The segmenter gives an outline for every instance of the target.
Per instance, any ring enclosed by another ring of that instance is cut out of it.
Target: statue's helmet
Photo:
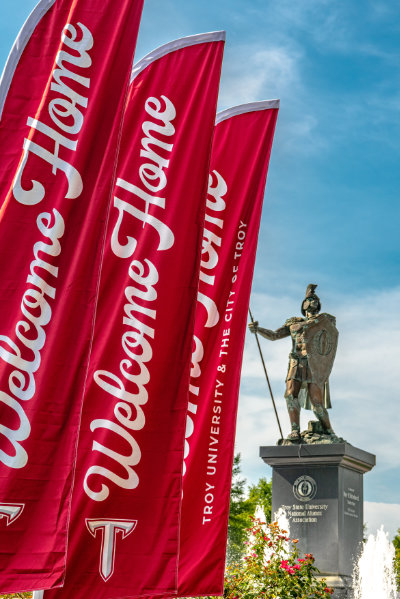
[[[307,309],[309,305],[309,300],[312,299],[316,299],[318,302],[318,312],[320,312],[321,308],[320,298],[316,295],[315,290],[317,286],[316,284],[309,284],[306,291],[305,298],[302,303],[301,308],[301,312],[305,317]]]

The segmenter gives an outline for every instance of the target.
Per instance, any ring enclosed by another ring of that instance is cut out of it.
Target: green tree
[[[400,527],[397,531],[397,534],[393,540],[393,544],[395,549],[394,568],[395,568],[397,587],[399,591],[400,589]]]
[[[5,594],[0,594],[0,599],[31,599],[32,597],[32,593],[28,592],[15,592],[17,593]]]
[[[272,481],[268,482],[266,478],[264,477],[259,479],[258,483],[249,487],[249,498],[252,502],[254,506],[254,510],[259,505],[263,511],[266,523],[271,523],[272,490]]]
[[[256,485],[251,485],[247,493],[246,488],[246,481],[241,476],[240,453],[234,457],[233,467],[228,530],[227,561],[232,564],[238,562],[245,552],[245,544],[247,536],[246,530],[251,526],[251,519],[258,505],[260,505],[264,513],[266,521],[270,522],[271,516],[272,483],[267,481],[265,478],[261,478]]]
[[[240,454],[236,454],[233,463],[232,480],[228,529],[227,556],[228,563],[234,563],[240,560],[245,550],[246,530],[251,525],[251,517],[254,513],[254,503],[248,498],[246,498],[245,479],[241,478]]]

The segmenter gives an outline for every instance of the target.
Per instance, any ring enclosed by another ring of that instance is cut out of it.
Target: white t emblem
[[[4,503],[0,505],[0,519],[5,518],[7,526],[16,520],[21,514],[25,506],[26,505],[22,503],[18,504]]]
[[[122,533],[122,539],[125,539],[135,528],[137,524],[137,520],[129,520],[117,519],[113,520],[105,519],[86,519],[86,526],[91,535],[95,538],[98,530],[100,530],[102,536],[100,557],[99,566],[99,573],[105,582],[113,575],[115,558],[116,538],[118,532]]]

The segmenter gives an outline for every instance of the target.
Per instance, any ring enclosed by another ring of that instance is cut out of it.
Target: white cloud
[[[219,99],[219,110],[244,103],[278,98],[282,101],[279,122],[279,135],[276,140],[277,149],[285,152],[294,153],[301,151],[303,155],[317,152],[327,145],[326,141],[318,132],[319,121],[314,115],[306,97],[301,75],[302,61],[303,57],[296,45],[288,43],[286,44],[237,46],[233,52],[227,50],[223,66]]]
[[[279,132],[275,141],[276,151],[303,156],[317,153],[330,145],[327,136],[322,134],[319,121],[315,113],[314,98],[310,103],[310,95],[304,83],[302,74],[304,57],[302,52],[296,44],[287,39],[285,43],[249,45],[238,46],[232,50],[227,47],[222,73],[219,100],[219,110],[232,106],[244,103],[277,98],[281,100],[281,105],[278,126]]]
[[[227,51],[222,74],[220,100],[220,105],[225,108],[233,105],[267,99],[280,98],[290,90],[294,91],[299,86],[299,66],[300,56],[297,51],[288,47],[280,46],[240,46],[231,54]]]
[[[241,395],[240,398],[238,416],[238,422],[236,436],[235,451],[241,453],[242,474],[247,477],[248,481],[252,483],[256,483],[260,477],[264,477],[271,478],[271,469],[263,463],[259,455],[259,446],[274,444],[280,436],[276,421],[272,414],[271,401],[267,394],[263,395]],[[282,402],[277,402],[277,407],[281,421],[283,421]]]
[[[384,469],[400,467],[400,453],[394,450],[398,442],[398,435],[400,424],[398,401],[396,394],[398,376],[400,323],[400,287],[386,291],[376,292],[364,298],[338,298],[338,309],[336,313],[340,334],[337,358],[332,375],[332,379],[338,404],[338,414],[345,423],[349,441],[377,454],[378,467]]]
[[[400,504],[393,504],[373,502],[364,502],[364,521],[367,525],[367,534],[376,534],[376,531],[383,525],[385,531],[389,533],[389,539],[392,540],[397,533],[397,531],[400,527]]]

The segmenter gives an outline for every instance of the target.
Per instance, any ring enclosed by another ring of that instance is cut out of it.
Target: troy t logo
[[[5,518],[7,526],[17,519],[21,514],[26,504],[11,504],[5,503],[7,504],[0,504],[0,519]]]
[[[96,537],[97,531],[100,530],[102,536],[99,569],[100,575],[105,582],[113,575],[114,571],[116,536],[119,531],[122,535],[123,540],[136,528],[137,520],[127,520],[117,519],[113,520],[101,519],[86,519],[86,525],[88,530],[93,537]]]

